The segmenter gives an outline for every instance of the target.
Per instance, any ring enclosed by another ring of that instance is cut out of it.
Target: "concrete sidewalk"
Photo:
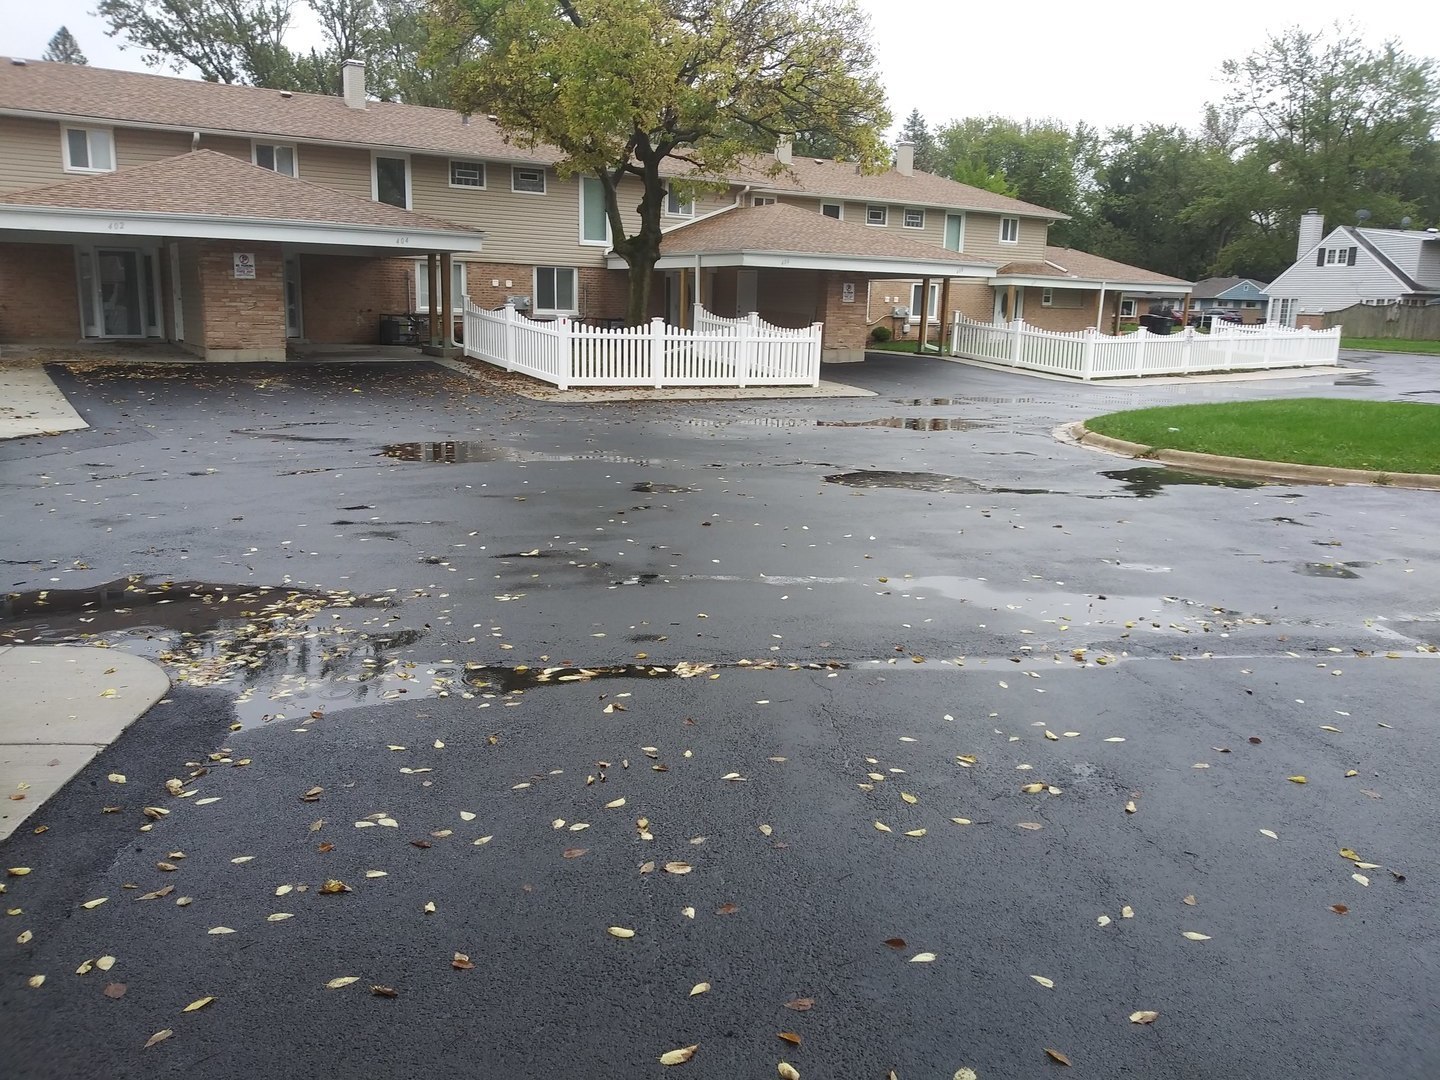
[[[83,429],[88,426],[39,364],[0,364],[0,440]]]
[[[170,690],[169,678],[157,664],[116,650],[63,646],[13,646],[0,649],[0,686],[5,687],[0,703],[0,789],[7,797],[0,805],[0,841],[7,837],[101,751]]]

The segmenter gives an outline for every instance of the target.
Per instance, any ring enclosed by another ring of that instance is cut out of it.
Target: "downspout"
[[[1096,329],[1102,333],[1105,332],[1103,327],[1104,317],[1104,305],[1108,283],[1102,280],[1099,295],[1099,303],[1097,313]]]

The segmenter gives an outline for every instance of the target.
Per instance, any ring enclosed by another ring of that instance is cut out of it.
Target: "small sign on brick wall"
[[[233,254],[233,278],[238,279],[256,279],[256,266],[254,253],[242,253],[238,252]]]
[[[855,303],[855,284],[852,282],[842,282],[842,293],[841,297],[842,303]]]

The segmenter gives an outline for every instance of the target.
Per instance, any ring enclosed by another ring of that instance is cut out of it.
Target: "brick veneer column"
[[[203,298],[202,326],[193,330],[187,323],[186,337],[200,342],[207,360],[284,360],[286,353],[283,253],[280,244],[249,241],[203,241],[198,249],[198,279]],[[256,274],[254,279],[234,278],[234,254],[242,252],[254,255]]]

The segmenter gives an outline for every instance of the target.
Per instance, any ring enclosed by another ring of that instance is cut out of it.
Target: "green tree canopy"
[[[900,138],[914,144],[914,166],[917,170],[934,173],[938,164],[936,141],[919,109],[914,108],[901,128]]]
[[[868,18],[853,0],[436,0],[431,57],[459,58],[454,104],[464,111],[491,114],[522,145],[548,144],[559,149],[561,174],[591,174],[602,184],[614,250],[630,265],[629,319],[643,321],[661,238],[660,223],[669,172],[686,170],[695,179],[679,185],[689,193],[732,172],[748,155],[772,149],[780,137],[826,137],[841,152],[877,169],[889,163],[881,134],[890,119],[874,64]],[[638,226],[628,225],[618,203],[623,182],[639,183]]]
[[[50,40],[41,58],[46,61],[83,65],[87,65],[88,61],[76,40],[67,27],[62,25]]]

